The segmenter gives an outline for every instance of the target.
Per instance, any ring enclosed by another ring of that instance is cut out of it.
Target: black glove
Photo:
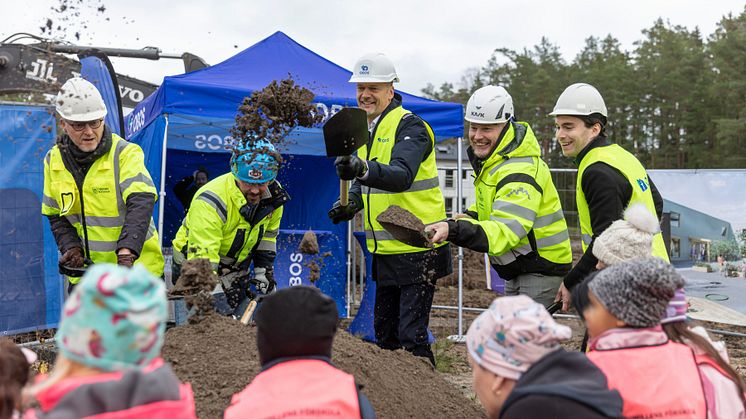
[[[363,175],[368,171],[368,167],[365,161],[356,156],[343,156],[335,158],[335,165],[338,176],[343,180],[352,180]]]
[[[340,201],[336,201],[333,206],[328,212],[328,216],[335,225],[341,222],[348,221],[354,218],[355,214],[361,209],[362,209],[358,202],[358,199],[351,199],[354,197],[350,196],[350,199],[347,206],[341,206]]]
[[[59,260],[59,265],[67,266],[73,268],[80,268],[84,266],[84,258],[83,249],[79,247],[75,247],[66,251]]]

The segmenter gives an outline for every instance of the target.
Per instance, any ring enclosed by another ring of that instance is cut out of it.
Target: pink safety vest
[[[280,363],[262,372],[242,391],[233,396],[231,403],[224,415],[224,419],[255,418],[337,418],[360,418],[360,410],[357,391],[353,376],[344,372],[321,360],[301,359]]]
[[[706,419],[707,411],[703,388],[694,354],[688,346],[674,342],[668,342],[661,345],[623,348],[607,350],[593,350],[587,354],[590,360],[602,370],[607,377],[609,389],[617,389],[624,400],[623,413],[625,418],[645,419],[650,418],[691,419]]]

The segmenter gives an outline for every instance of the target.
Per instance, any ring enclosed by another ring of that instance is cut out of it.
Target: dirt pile
[[[354,375],[358,383],[364,385],[364,392],[371,401],[379,418],[406,418],[411,417],[434,418],[484,418],[480,407],[461,393],[423,360],[403,351],[386,351],[343,332],[338,332],[334,343],[333,360],[336,366]],[[211,315],[198,324],[192,324],[171,329],[167,332],[163,352],[164,358],[170,362],[180,379],[192,384],[199,418],[220,418],[225,408],[229,405],[231,396],[245,387],[261,369],[255,342],[257,329],[241,325],[238,321],[226,317]]]

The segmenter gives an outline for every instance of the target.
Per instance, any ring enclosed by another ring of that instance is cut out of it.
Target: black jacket
[[[192,200],[194,196],[199,188],[194,182],[195,178],[192,174],[178,181],[173,188],[174,193],[181,203],[184,209],[184,213],[187,213]]]
[[[124,222],[117,245],[117,249],[126,248],[139,256],[148,233],[156,198],[152,193],[131,193],[125,202],[126,210]],[[70,248],[79,247],[85,249],[75,228],[65,217],[54,215],[48,217],[59,251],[64,254]],[[72,174],[79,190],[83,188],[83,182],[92,164],[85,164],[81,165],[73,154],[79,154],[83,152],[72,153],[70,147],[75,147],[68,135],[64,135],[57,139],[57,143],[67,145],[60,148],[61,156],[66,169]],[[100,145],[91,154],[96,160],[108,152],[112,145],[112,134],[109,128],[105,126]]]
[[[350,200],[355,201],[359,208],[363,208],[363,200],[369,198],[362,195],[361,185],[393,192],[400,192],[408,189],[412,184],[421,164],[434,149],[429,136],[424,121],[415,114],[410,113],[404,116],[397,127],[391,158],[387,165],[368,160],[368,172],[366,180],[355,180],[350,189]],[[452,264],[449,244],[433,250],[425,250],[421,252],[395,255],[373,255],[373,277],[379,286],[394,285],[404,285],[423,282],[429,277],[436,279],[452,273]],[[380,123],[388,112],[403,105],[401,94],[395,93],[393,100],[381,115],[378,121]],[[370,151],[374,135],[371,135],[367,144]],[[377,214],[365,214],[369,218]],[[404,142],[404,137],[410,137]],[[364,210],[368,211],[367,205]]]
[[[592,241],[581,258],[572,270],[565,276],[564,281],[565,286],[570,289],[579,283],[590,273],[594,271],[598,260],[592,253],[593,245],[595,238],[608,228],[613,222],[622,218],[623,214],[631,199],[633,191],[632,187],[626,177],[616,169],[609,165],[602,162],[597,162],[587,167],[584,172],[581,187],[586,198],[588,205],[591,222],[591,227],[594,234]],[[594,148],[608,146],[612,144],[606,137],[598,137],[589,143],[576,157],[575,162],[578,166],[587,153]],[[649,178],[651,191],[655,206],[658,219],[662,218],[663,208],[663,200],[653,181]]]
[[[579,419],[618,418],[622,417],[623,400],[617,390],[609,390],[606,376],[584,354],[576,352],[568,352],[561,348],[545,356],[527,370],[521,377],[504,403],[499,415],[499,419],[553,419],[568,418]]]

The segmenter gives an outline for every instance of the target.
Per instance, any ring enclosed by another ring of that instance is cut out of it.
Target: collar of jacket
[[[467,154],[476,175],[479,175],[483,167],[488,166],[499,160],[506,159],[518,156],[540,156],[540,150],[528,123],[511,121],[501,133],[491,154],[485,159],[480,159],[475,156],[471,145],[467,149]]]
[[[583,158],[593,149],[599,147],[608,146],[612,144],[608,138],[604,136],[597,136],[591,140],[587,146],[578,154],[574,160],[574,164],[579,167]]]
[[[276,209],[283,205],[290,200],[290,196],[285,189],[281,186],[277,180],[273,180],[268,186],[267,191],[260,201],[252,219],[249,221],[252,226]],[[234,178],[229,194],[237,209],[247,204],[247,200],[236,183]]]
[[[616,328],[608,330],[592,340],[589,345],[592,350],[610,350],[634,347],[655,346],[664,344],[668,342],[668,338],[660,325],[649,328]]]
[[[81,184],[87,172],[95,161],[110,151],[113,143],[112,134],[108,126],[104,125],[104,129],[101,140],[96,149],[90,152],[84,152],[78,148],[67,134],[60,135],[56,142],[62,158],[63,163],[68,171],[71,173],[76,181]]]
[[[371,133],[375,133],[375,131],[378,125],[383,120],[387,113],[396,108],[402,106],[402,96],[398,93],[394,91],[394,96],[389,104],[378,118],[377,122]],[[372,134],[371,139],[372,141]]]

